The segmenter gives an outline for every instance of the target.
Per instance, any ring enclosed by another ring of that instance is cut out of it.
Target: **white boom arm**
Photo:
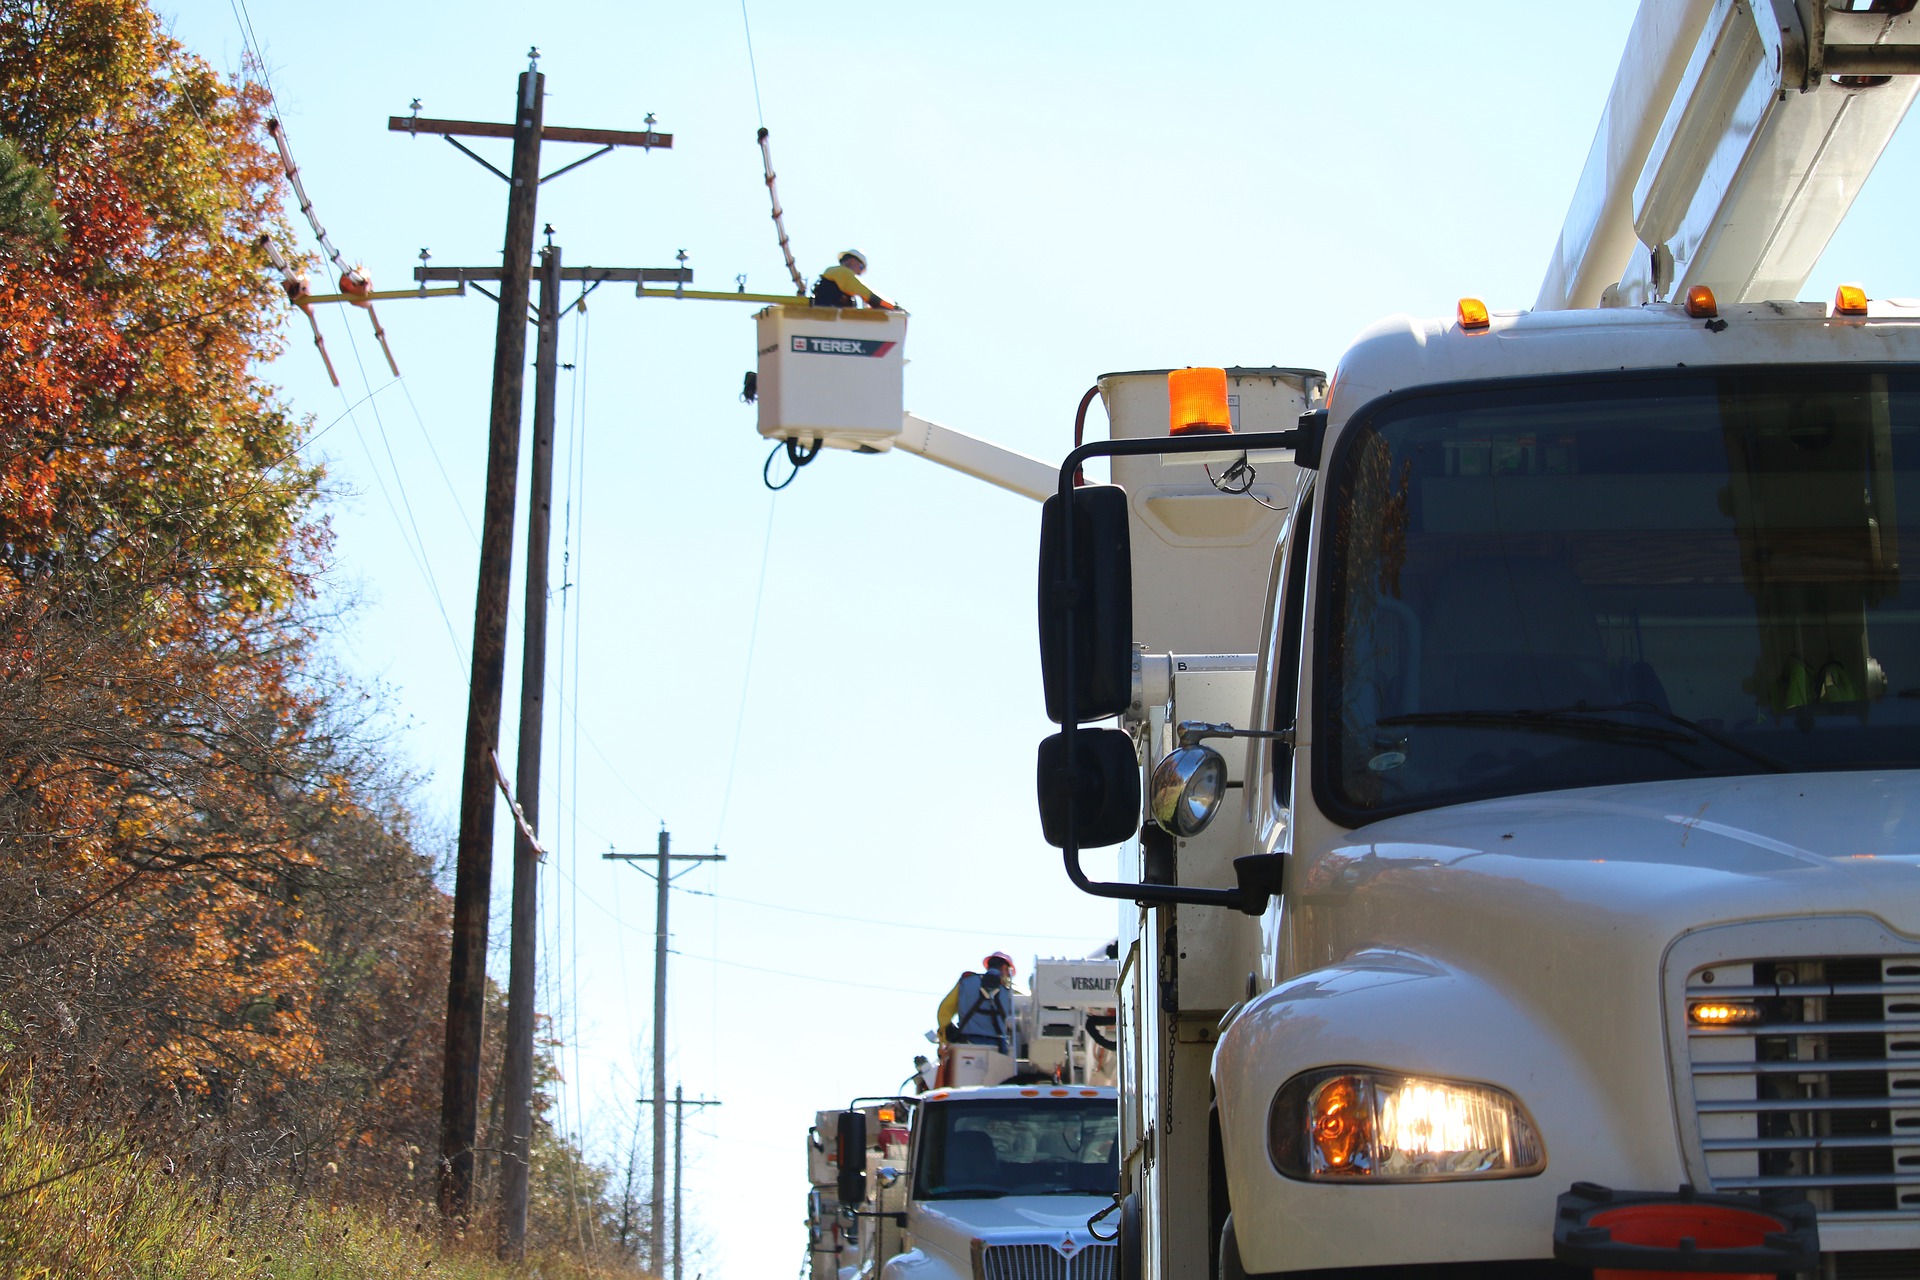
[[[1681,296],[1693,284],[1706,284],[1725,302],[1795,298],[1920,89],[1920,26],[1915,15],[1828,10],[1825,0],[1644,0],[1535,307],[1542,309],[1636,304]]]
[[[891,446],[926,458],[941,465],[1040,502],[1058,490],[1059,467],[908,413],[903,416],[901,433],[890,442]]]

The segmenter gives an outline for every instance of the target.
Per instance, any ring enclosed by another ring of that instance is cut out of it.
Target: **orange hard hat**
[[[1003,951],[995,951],[983,959],[983,967],[991,967],[997,962],[1005,967],[1009,975],[1017,974],[1017,969],[1011,956]]]

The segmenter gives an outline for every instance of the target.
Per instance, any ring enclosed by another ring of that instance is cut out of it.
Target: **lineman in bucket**
[[[827,308],[852,308],[864,302],[867,307],[885,310],[898,310],[897,304],[880,295],[859,278],[867,270],[867,258],[858,249],[848,249],[841,254],[836,264],[824,271],[815,285],[811,297],[813,306]]]
[[[1006,952],[996,951],[983,960],[984,973],[965,972],[940,1004],[937,1017],[942,1044],[989,1045],[1009,1057],[1014,1054],[1014,1021],[1012,981],[1016,970],[1012,959]]]

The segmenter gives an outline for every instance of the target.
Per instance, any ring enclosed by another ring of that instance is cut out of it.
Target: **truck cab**
[[[1113,1276],[1114,1243],[1094,1235],[1088,1221],[1112,1207],[1117,1185],[1118,1107],[1113,1088],[1076,1085],[1004,1085],[936,1090],[921,1097],[915,1115],[909,1167],[905,1174],[905,1225],[912,1246],[884,1265],[882,1280],[1026,1280],[1043,1277],[1101,1280]]]
[[[1549,1260],[1558,1198],[1574,1186],[1806,1194],[1819,1213],[1820,1275],[1920,1274],[1920,1206],[1906,1152],[1920,1042],[1906,1035],[1920,948],[1920,588],[1898,514],[1920,499],[1920,308],[1876,303],[1854,316],[1817,304],[1747,304],[1692,316],[1684,305],[1383,323],[1355,344],[1332,379],[1321,470],[1307,475],[1277,570],[1251,723],[1284,735],[1249,740],[1241,821],[1248,845],[1285,859],[1281,890],[1263,915],[1248,999],[1230,1012],[1212,1064],[1229,1222],[1218,1250],[1246,1272]]]

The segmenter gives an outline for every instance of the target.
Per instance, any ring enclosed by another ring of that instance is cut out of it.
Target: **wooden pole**
[[[544,76],[531,68],[519,77],[492,389],[486,485],[476,602],[455,879],[440,1131],[439,1204],[446,1218],[464,1221],[471,1213],[495,810],[491,755],[498,746],[503,685],[512,539],[526,354],[526,320],[537,201]]]
[[[537,831],[544,714],[554,432],[562,251],[551,244],[541,250],[527,549],[520,710],[515,792],[526,822]],[[516,1261],[524,1255],[529,1196],[536,969],[538,852],[524,830],[515,829],[507,1022],[501,1087],[505,1095],[505,1128],[501,1188],[500,1257]]]

